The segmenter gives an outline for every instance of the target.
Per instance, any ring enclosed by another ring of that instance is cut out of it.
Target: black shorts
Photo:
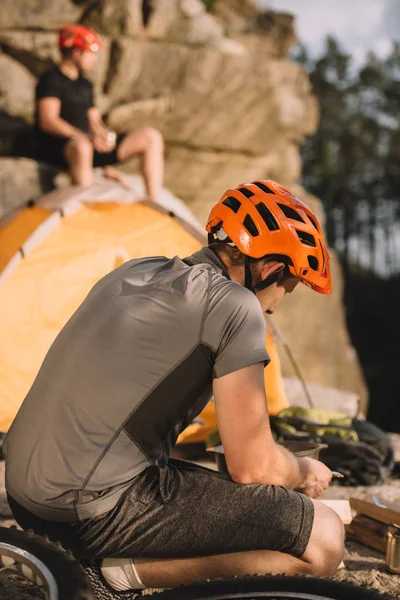
[[[31,528],[40,534],[46,534],[70,548],[79,559],[98,559],[108,557],[126,557],[168,558],[212,555],[242,551],[267,549],[280,551],[300,558],[305,551],[310,538],[314,517],[313,503],[308,497],[295,491],[276,486],[266,486],[257,484],[241,485],[234,482],[225,474],[213,471],[185,461],[172,460],[165,468],[150,466],[135,478],[134,482],[111,511],[96,517],[73,523],[58,523],[45,521],[28,512],[10,497],[10,506],[16,520],[24,530]]]
[[[68,163],[65,156],[65,146],[70,140],[70,138],[39,132],[37,136],[36,145],[36,154],[39,160],[64,169],[68,169]],[[117,157],[118,148],[125,136],[126,135],[122,134],[117,136],[116,145],[112,151],[103,153],[94,150],[93,155],[93,167],[102,167],[114,164],[118,162]]]

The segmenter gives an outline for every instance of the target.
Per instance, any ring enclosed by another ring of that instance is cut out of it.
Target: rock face
[[[57,170],[47,165],[25,158],[0,158],[0,217],[7,216],[18,206],[23,206],[28,202],[34,200],[53,187],[53,180],[57,173]]]
[[[212,205],[226,189],[242,182],[262,178],[276,179],[304,196],[305,192],[295,185],[301,177],[300,145],[318,126],[318,109],[306,71],[286,58],[295,37],[292,15],[260,11],[252,0],[217,0],[210,14],[201,0],[40,0],[33,3],[5,0],[0,31],[0,83],[0,107],[0,154],[35,156],[30,125],[33,118],[33,97],[36,78],[58,60],[57,27],[67,22],[78,21],[95,27],[101,32],[105,48],[92,75],[99,105],[109,126],[121,133],[144,125],[160,128],[166,140],[166,187],[186,201],[198,218],[204,223]],[[337,281],[334,296],[325,299],[302,288],[277,315],[307,378],[326,385],[344,387],[365,397],[365,390],[355,357],[348,340],[342,308],[339,265],[333,256],[333,268]],[[26,168],[18,161],[16,170],[4,158],[0,173],[0,183],[3,187],[3,204],[7,210],[40,193],[42,178],[49,184],[53,171],[29,162]],[[122,167],[129,172],[137,171],[137,159]],[[306,201],[319,206],[318,200],[306,197]]]

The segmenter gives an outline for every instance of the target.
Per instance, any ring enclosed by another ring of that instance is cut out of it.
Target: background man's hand
[[[296,490],[313,498],[318,498],[324,490],[328,488],[331,482],[332,476],[332,471],[320,461],[307,457],[303,458],[298,458],[298,462],[300,466],[302,477],[302,483]]]
[[[116,144],[115,140],[110,140],[108,137],[108,130],[104,134],[98,135],[100,134],[93,135],[92,140],[93,145],[95,150],[102,153],[109,152],[114,149]]]

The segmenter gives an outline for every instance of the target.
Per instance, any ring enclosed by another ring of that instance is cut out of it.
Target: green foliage
[[[389,277],[400,272],[400,250],[397,246],[400,215],[399,205],[400,175],[400,44],[393,44],[392,54],[383,61],[371,52],[361,67],[355,68],[349,55],[343,52],[335,38],[327,37],[324,54],[312,61],[303,47],[298,48],[294,58],[308,69],[313,88],[320,104],[320,124],[317,134],[308,140],[303,148],[304,184],[322,199],[326,210],[329,243],[338,250],[347,268],[372,270],[382,277]]]
[[[207,11],[211,13],[213,13],[215,12],[218,0],[202,0],[202,1],[205,6]]]

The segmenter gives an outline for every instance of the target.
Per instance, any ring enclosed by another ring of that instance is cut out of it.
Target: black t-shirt
[[[55,97],[61,100],[61,104],[60,117],[73,126],[87,133],[89,132],[88,110],[94,106],[93,97],[93,87],[91,82],[82,76],[75,80],[71,79],[65,75],[57,67],[49,70],[41,75],[36,87],[36,107],[35,124],[39,130],[37,104],[40,99],[46,97]]]

